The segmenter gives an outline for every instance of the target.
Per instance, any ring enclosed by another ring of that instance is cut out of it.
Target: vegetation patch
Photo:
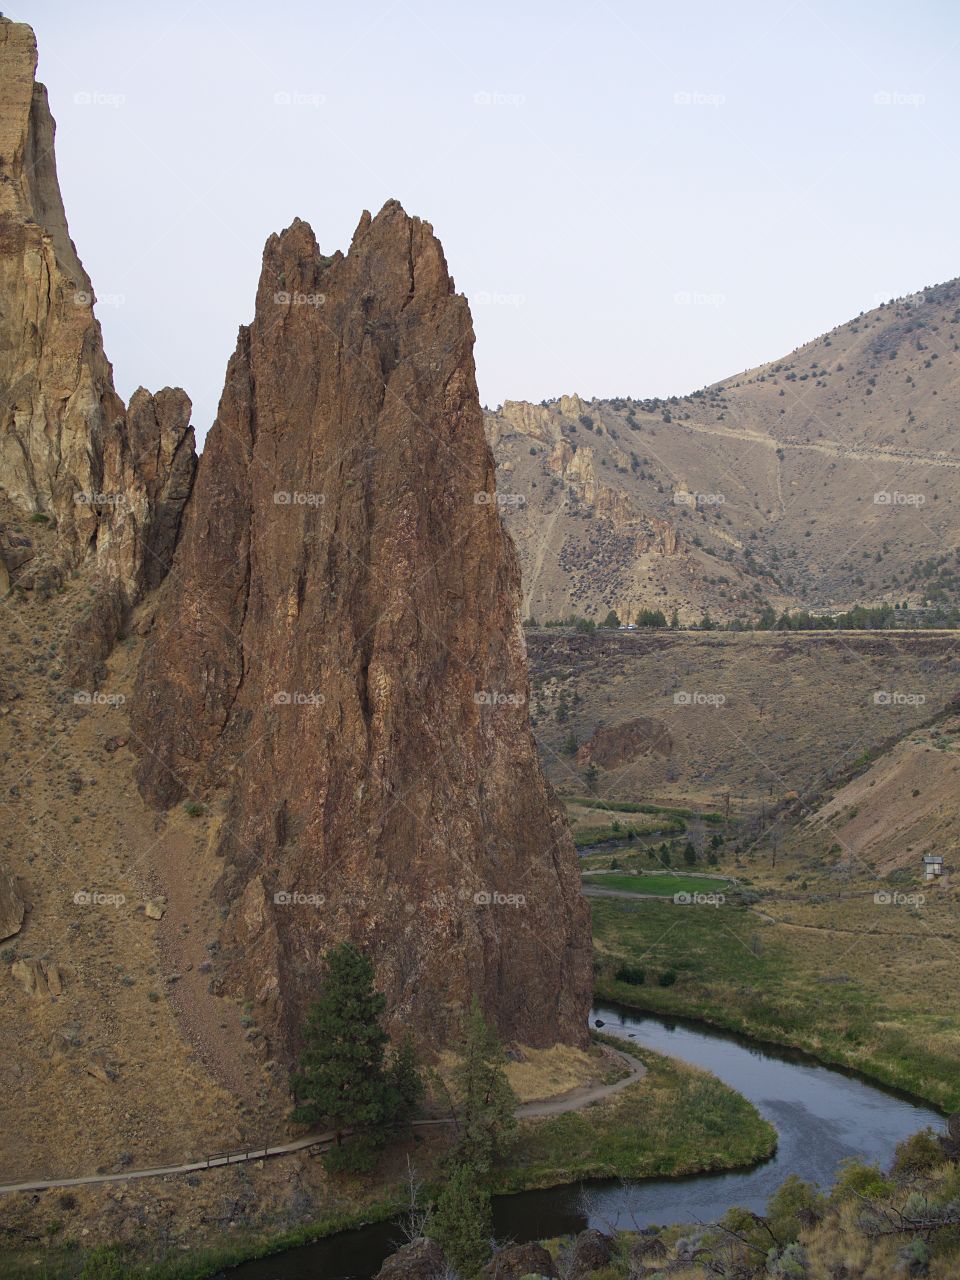
[[[714,877],[660,873],[621,874],[602,872],[587,872],[583,883],[623,892],[671,897],[680,894],[717,894],[730,887],[730,880]]]
[[[680,914],[674,904],[592,898],[597,995],[654,1013],[686,1015],[766,1041],[801,1048],[825,1062],[855,1069],[947,1111],[960,1107],[960,1075],[957,1071],[957,1018],[944,1003],[946,992],[930,989],[922,953],[925,947],[932,953],[936,939],[924,933],[922,940],[898,932],[878,933],[872,899],[840,902],[836,909],[841,921],[838,929],[766,922],[746,909],[691,907]],[[617,974],[642,963],[649,976],[641,986]],[[859,943],[851,928],[860,914],[865,939]],[[840,944],[844,950],[842,968],[836,961]],[[666,985],[661,978],[670,972],[676,979]]]
[[[776,1147],[776,1132],[744,1097],[708,1073],[671,1058],[631,1045],[628,1050],[648,1069],[643,1079],[607,1100],[582,1110],[540,1120],[522,1122],[507,1164],[493,1171],[494,1189],[502,1192],[557,1185],[590,1177],[655,1177],[748,1166],[771,1155]],[[605,1038],[622,1049],[623,1042]]]

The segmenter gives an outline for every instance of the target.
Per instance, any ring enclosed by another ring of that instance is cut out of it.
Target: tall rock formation
[[[164,391],[155,399],[139,391],[131,406],[131,424],[115,389],[94,311],[94,291],[71,240],[57,180],[52,119],[44,86],[35,81],[38,49],[30,27],[0,19],[0,349],[0,519],[33,514],[45,515],[56,527],[55,551],[43,562],[30,553],[5,556],[0,535],[0,585],[55,584],[69,570],[83,563],[93,563],[126,603],[162,577],[171,557],[182,508],[196,466],[188,399],[182,391]]]
[[[589,931],[573,846],[557,804],[542,777],[529,725],[517,557],[500,520],[475,380],[472,324],[466,299],[457,294],[432,228],[390,201],[374,220],[365,212],[347,255],[321,256],[310,226],[299,220],[267,241],[253,323],[241,329],[216,421],[206,443],[170,581],[161,587],[143,659],[133,714],[143,793],[157,805],[218,791],[226,812],[219,844],[226,864],[219,888],[227,913],[220,943],[227,988],[253,997],[288,1047],[294,1042],[326,946],[348,937],[371,951],[395,1030],[409,1025],[437,1043],[449,1038],[474,990],[505,1036],[534,1044],[584,1040],[590,990]]]

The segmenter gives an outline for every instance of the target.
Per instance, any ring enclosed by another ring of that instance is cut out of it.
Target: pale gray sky
[[[391,195],[435,225],[457,283],[473,302],[481,396],[488,402],[559,395],[679,394],[778,355],[885,298],[960,274],[958,121],[960,10],[949,0],[692,0],[680,4],[639,0],[352,0],[348,3],[101,0],[36,0],[4,11],[36,27],[41,68],[58,124],[58,163],[71,231],[99,296],[98,312],[121,394],[173,383],[187,388],[201,436],[213,417],[238,324],[250,319],[264,240],[299,215],[311,223],[325,252],[346,247],[363,207],[376,211]]]

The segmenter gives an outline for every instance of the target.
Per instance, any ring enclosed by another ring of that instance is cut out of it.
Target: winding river
[[[829,1187],[842,1160],[853,1155],[885,1166],[899,1140],[928,1125],[942,1130],[944,1120],[929,1108],[838,1069],[825,1067],[798,1053],[764,1045],[693,1022],[647,1015],[600,1002],[591,1013],[591,1025],[600,1018],[606,1033],[704,1067],[748,1098],[779,1132],[778,1150],[771,1160],[745,1171],[627,1182],[597,1181],[494,1199],[495,1234],[521,1241],[580,1231],[588,1226],[631,1229],[647,1225],[714,1220],[735,1203],[761,1212],[769,1196],[790,1172]],[[229,1280],[364,1280],[374,1274],[400,1238],[392,1224],[376,1224],[232,1269]]]

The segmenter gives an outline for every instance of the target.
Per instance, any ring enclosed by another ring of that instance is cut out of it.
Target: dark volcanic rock
[[[595,1229],[587,1229],[579,1234],[573,1241],[566,1261],[565,1274],[566,1280],[584,1280],[593,1272],[601,1269],[609,1264],[612,1256],[612,1243],[610,1237]]]
[[[404,1245],[388,1258],[373,1280],[439,1280],[445,1273],[445,1259],[439,1244],[430,1239],[420,1238]]]
[[[509,1245],[495,1254],[493,1259],[483,1270],[482,1274],[486,1280],[519,1280],[526,1276],[557,1277],[557,1269],[548,1251],[540,1243],[530,1242],[523,1244]]]
[[[299,220],[266,244],[254,320],[241,333],[184,520],[172,578],[161,588],[134,699],[134,731],[148,746],[139,763],[142,792],[158,806],[221,787],[228,807],[219,847],[227,865],[220,893],[230,912],[222,936],[229,988],[253,996],[289,1046],[312,995],[323,948],[347,937],[371,951],[395,1030],[408,1025],[437,1041],[448,1038],[474,990],[506,1038],[537,1044],[585,1039],[590,986],[589,934],[573,849],[562,814],[543,780],[529,726],[517,558],[500,522],[475,380],[469,305],[455,290],[433,229],[390,201],[375,219],[364,213],[348,255],[321,256],[310,227]]]

